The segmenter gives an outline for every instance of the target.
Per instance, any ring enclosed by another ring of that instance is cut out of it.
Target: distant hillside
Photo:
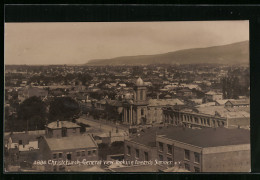
[[[244,41],[227,45],[218,46],[203,48],[198,48],[181,50],[162,54],[152,55],[128,56],[119,57],[110,59],[99,59],[91,60],[84,65],[136,65],[159,64],[196,64],[205,63],[228,64],[249,64],[249,41]]]

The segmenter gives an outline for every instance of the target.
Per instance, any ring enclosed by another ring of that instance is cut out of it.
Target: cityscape
[[[248,39],[238,39],[242,36],[237,32],[237,40],[234,31],[234,42],[213,45],[209,44],[203,47],[190,47],[148,54],[117,54],[106,58],[99,56],[82,63],[65,63],[48,62],[28,63],[28,56],[24,56],[35,46],[22,49],[15,58],[25,55],[19,60],[13,62],[14,54],[19,50],[13,50],[13,55],[11,47],[20,48],[11,43],[11,39],[6,38],[5,44],[9,43],[5,54],[5,80],[4,103],[4,172],[51,172],[55,173],[74,172],[179,172],[192,173],[215,172],[250,172],[251,167],[250,146],[250,86],[249,43]],[[248,33],[248,21],[235,22],[246,28]],[[229,22],[219,22],[219,27],[233,24]],[[203,22],[192,22],[198,24],[204,27]],[[143,41],[137,36],[141,46]],[[139,24],[134,27],[137,32]],[[7,28],[6,33],[12,32]],[[130,34],[136,32],[129,30]],[[86,25],[92,27],[91,23]]]

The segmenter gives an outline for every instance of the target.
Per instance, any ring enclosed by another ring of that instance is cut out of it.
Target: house
[[[193,95],[192,91],[190,89],[186,88],[182,89],[177,91],[177,95],[180,96],[189,97]]]
[[[38,146],[38,138],[37,140],[38,135],[36,135],[25,133],[14,133],[16,134],[11,134],[6,137],[6,139],[8,139],[6,146],[8,150],[13,149],[17,149],[20,151],[18,152],[25,151],[30,151],[39,149]]]
[[[206,93],[205,94],[206,98],[205,96],[207,103],[209,101],[210,102],[218,100],[222,100],[223,98],[223,94],[221,93],[216,92],[212,91],[210,91]]]

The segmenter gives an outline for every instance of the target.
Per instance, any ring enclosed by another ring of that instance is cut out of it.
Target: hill
[[[226,45],[209,47],[205,48],[197,48],[181,50],[162,54],[150,55],[128,56],[118,57],[110,59],[97,59],[91,60],[84,65],[95,65],[99,66],[106,65],[137,65],[160,64],[199,64],[203,63],[226,64],[249,64],[249,41],[245,41]]]

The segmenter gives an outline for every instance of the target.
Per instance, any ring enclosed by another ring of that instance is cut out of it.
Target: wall
[[[169,139],[168,139],[164,137],[157,136],[156,144],[157,146],[158,154],[158,158],[159,160],[159,155],[163,155],[163,160],[166,161],[167,161],[167,157],[172,158],[174,164],[175,163],[181,163],[181,168],[185,168],[184,165],[185,164],[189,164],[190,168],[190,171],[194,172],[195,171],[194,167],[196,167],[200,169],[201,171],[201,156],[202,148],[183,143]],[[195,160],[194,152],[199,153],[200,155],[200,163],[196,163]],[[172,155],[168,153],[167,143],[168,145],[172,145],[173,149],[173,153]],[[190,159],[185,159],[185,150],[189,150],[190,152]],[[160,151],[159,148],[159,142],[163,143],[163,151]],[[163,165],[166,166],[168,165]]]
[[[250,154],[250,145],[248,144],[249,145],[244,145],[228,146],[224,147],[206,148],[203,152],[203,159],[202,157],[203,165],[203,172],[250,172],[251,167]]]
[[[143,161],[145,160],[144,153],[144,152],[148,152],[148,160],[150,160],[155,161],[153,160],[157,159],[157,148],[155,147],[151,147],[147,146],[131,141],[125,140],[124,147],[125,152],[124,153],[124,158],[125,160],[129,160],[136,161],[134,160]],[[135,149],[139,149],[139,158],[136,158],[136,154]],[[128,147],[129,145],[131,149],[131,153],[129,156],[128,151],[127,145]]]

